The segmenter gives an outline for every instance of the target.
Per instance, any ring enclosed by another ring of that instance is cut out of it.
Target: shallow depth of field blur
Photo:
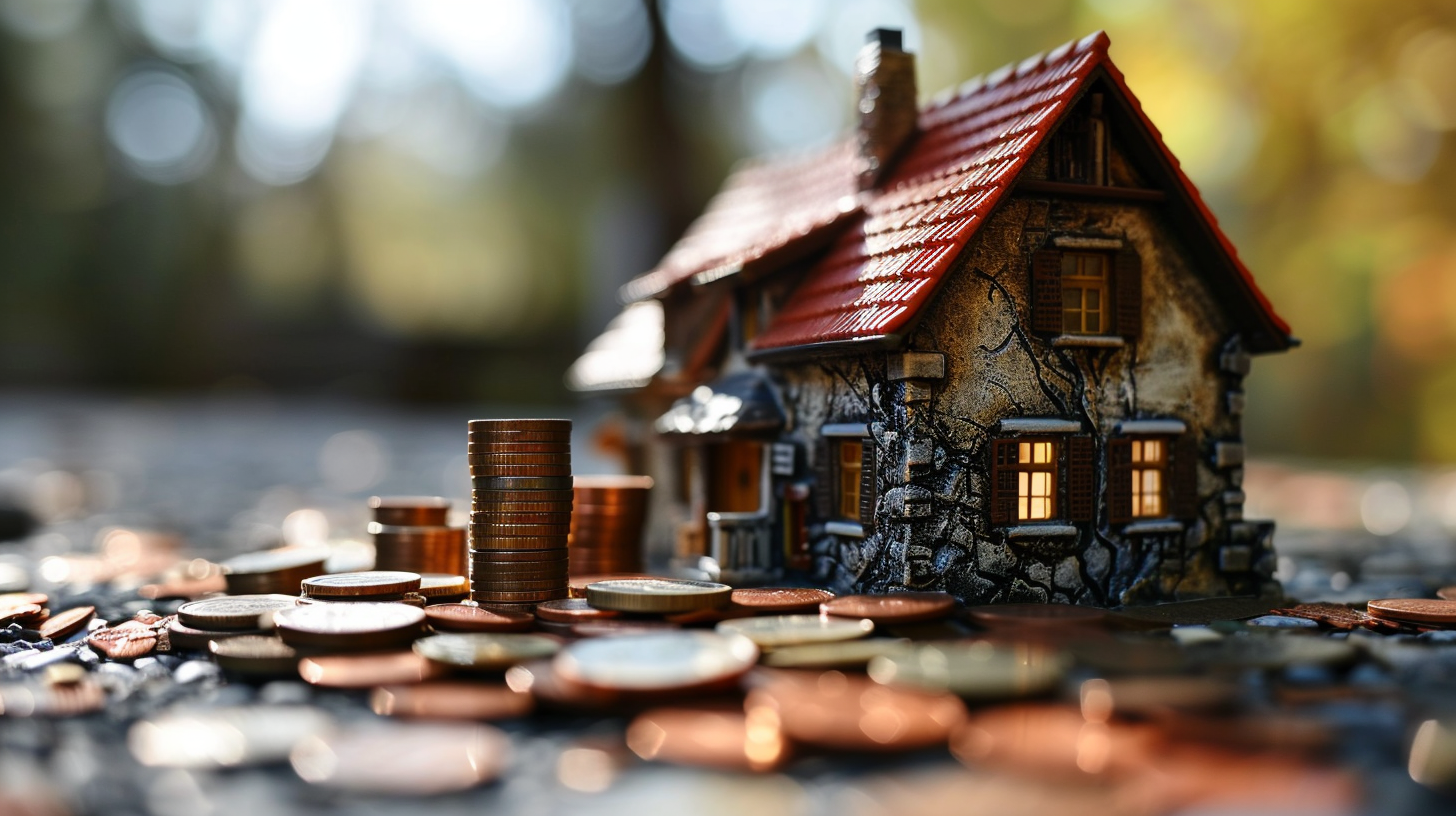
[[[1440,465],[1456,463],[1456,85],[1456,7],[1447,2],[1100,0],[600,0],[0,0],[0,381],[6,388],[136,394],[320,394],[373,401],[565,404],[560,373],[613,313],[616,286],[650,267],[698,211],[737,157],[822,143],[850,125],[852,57],[870,27],[904,27],[924,95],[1101,27],[1110,31],[1115,59],[1304,347],[1257,363],[1249,387],[1248,441],[1256,455]]]

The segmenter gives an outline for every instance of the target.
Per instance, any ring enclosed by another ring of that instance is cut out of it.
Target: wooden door
[[[756,442],[732,441],[708,446],[708,512],[752,512],[760,510],[763,472],[762,468],[763,444]]]

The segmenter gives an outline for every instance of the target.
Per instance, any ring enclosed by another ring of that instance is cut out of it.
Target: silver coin
[[[867,619],[842,618],[817,615],[780,615],[733,619],[719,622],[714,629],[721,634],[730,635],[737,634],[748,638],[762,648],[772,648],[810,643],[819,643],[854,640],[868,636],[874,629],[874,623]]]
[[[760,653],[756,644],[744,637],[705,632],[678,631],[614,636],[577,641],[566,647],[555,659],[554,668],[565,678],[592,687],[631,691],[683,689],[729,681],[745,673],[755,665]]]
[[[560,649],[559,641],[542,635],[519,634],[451,633],[437,635],[419,640],[414,645],[415,652],[431,661],[459,668],[483,671],[501,671],[524,662],[554,656]]]

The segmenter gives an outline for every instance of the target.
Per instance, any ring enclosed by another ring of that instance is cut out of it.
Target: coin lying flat
[[[535,612],[536,616],[544,621],[564,623],[573,623],[596,620],[606,620],[618,617],[620,613],[594,608],[582,597],[550,601],[537,605]]]
[[[732,588],[728,585],[708,582],[655,578],[598,581],[586,586],[586,598],[592,607],[625,612],[650,613],[673,613],[725,606],[731,600]]]
[[[856,595],[839,597],[822,604],[820,608],[823,614],[855,618],[867,618],[882,626],[933,620],[947,616],[955,608],[957,603],[954,597],[946,593],[933,593],[907,592],[888,595]]]
[[[241,630],[204,630],[188,626],[175,618],[168,625],[166,629],[170,644],[173,648],[202,650],[207,650],[211,641],[249,635],[267,635],[272,633],[264,629]]]
[[[364,571],[317,576],[302,581],[303,592],[312,597],[340,597],[394,595],[417,591],[421,583],[421,576],[416,573],[397,571]]]
[[[1456,601],[1429,599],[1380,599],[1368,601],[1367,610],[1370,615],[1401,622],[1437,626],[1456,626]]]
[[[466,598],[469,593],[469,581],[467,577],[462,575],[439,573],[422,573],[419,594],[423,595],[431,603],[441,603]]]
[[[228,673],[250,677],[281,677],[296,676],[299,656],[296,650],[275,636],[244,635],[210,642],[208,648],[219,667]]]
[[[826,590],[810,588],[782,588],[764,587],[756,588],[733,589],[731,596],[732,603],[759,614],[766,613],[780,614],[809,613],[818,611],[819,605],[833,599],[834,594]]]
[[[368,505],[374,514],[374,520],[380,524],[394,526],[441,526],[446,524],[451,502],[447,499],[435,496],[375,496],[370,498]]]
[[[329,603],[297,606],[274,613],[274,622],[281,638],[290,645],[299,647],[347,650],[379,649],[409,645],[420,633],[426,616],[423,610],[409,605],[394,603],[355,602],[351,603]]]
[[[392,724],[363,726],[307,738],[295,747],[289,759],[297,775],[310,784],[362,793],[427,796],[468,789],[497,778],[509,758],[509,742],[505,735],[491,726],[442,724]]]
[[[775,671],[749,692],[744,707],[751,718],[758,710],[776,715],[785,734],[801,743],[839,750],[909,750],[945,744],[967,715],[965,705],[954,695],[878,685],[862,676],[832,671],[825,672]]]
[[[779,668],[826,669],[848,668],[863,669],[872,659],[884,655],[902,654],[916,648],[910,640],[887,638],[871,638],[867,639],[825,643],[815,643],[778,648],[762,656],[762,665]]]
[[[704,632],[674,631],[614,636],[578,641],[567,646],[555,659],[553,667],[564,679],[590,687],[632,691],[675,690],[707,686],[733,681],[753,667],[759,655],[759,648],[749,639]]]
[[[128,733],[128,747],[137,761],[146,766],[203,770],[267,764],[286,760],[296,744],[303,739],[324,732],[332,720],[320,710],[305,706],[254,706],[174,712],[136,722]]]
[[[1019,698],[1048,693],[1059,685],[1065,673],[1065,661],[1054,653],[1028,646],[1002,646],[984,642],[967,643],[947,643],[921,646],[909,652],[878,657],[869,662],[868,671],[870,678],[881,683],[947,691],[965,698],[982,700]]]
[[[96,609],[91,606],[83,606],[70,609],[50,617],[41,624],[39,631],[42,636],[57,642],[63,641],[79,630],[89,622],[94,615]]]
[[[534,708],[534,701],[529,693],[514,690],[505,685],[435,681],[416,685],[391,685],[376,689],[370,696],[371,709],[378,715],[409,719],[444,720],[499,720],[527,716]]]
[[[736,634],[749,638],[762,648],[772,648],[802,644],[852,640],[868,636],[874,629],[874,623],[867,619],[855,619],[816,615],[781,615],[777,616],[742,618],[723,621],[717,624],[715,628],[720,634],[731,635]]]
[[[750,716],[742,710],[720,709],[676,708],[651,710],[640,715],[628,727],[626,741],[629,748],[644,760],[733,771],[768,771],[781,766],[789,757],[788,746],[778,726],[776,717],[762,715]]]
[[[988,767],[1022,772],[1032,778],[1060,779],[1117,778],[1146,769],[1155,764],[1153,752],[1158,749],[1157,734],[1150,728],[1116,722],[1090,722],[1074,706],[1024,704],[983,709],[971,716],[966,724],[956,732],[951,742],[952,754],[971,768]]]
[[[415,652],[431,661],[454,668],[481,671],[501,671],[527,661],[552,656],[560,650],[560,643],[550,636],[519,634],[458,634],[450,633],[425,638],[415,642]]]
[[[436,630],[466,632],[519,632],[530,631],[534,626],[535,616],[529,613],[503,610],[494,610],[482,607],[459,604],[437,604],[426,608],[426,615],[429,622]]]
[[[411,651],[353,655],[334,655],[305,657],[298,662],[298,674],[304,680],[314,686],[345,689],[368,688],[388,684],[419,683],[439,675],[441,671],[438,667]]]
[[[294,596],[266,594],[219,597],[187,602],[178,607],[177,614],[178,620],[186,626],[204,630],[250,630],[259,628],[259,618],[264,614],[296,605]]]
[[[112,660],[133,660],[150,654],[157,645],[158,638],[156,626],[135,620],[129,620],[116,625],[96,630],[87,637],[87,644]]]

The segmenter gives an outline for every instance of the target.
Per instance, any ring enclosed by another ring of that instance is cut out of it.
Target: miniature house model
[[[578,390],[618,391],[643,424],[640,466],[656,477],[654,536],[682,562],[700,561],[732,583],[799,575],[842,591],[946,590],[970,602],[1049,601],[1099,605],[1273,591],[1272,523],[1243,519],[1241,414],[1251,355],[1285,350],[1295,343],[1115,67],[1102,32],[1006,67],[918,107],[913,54],[903,51],[897,30],[873,31],[857,63],[858,129],[842,141],[812,154],[750,162],[736,169],[702,215],[656,267],[623,287],[626,308],[574,366],[567,379]]]

